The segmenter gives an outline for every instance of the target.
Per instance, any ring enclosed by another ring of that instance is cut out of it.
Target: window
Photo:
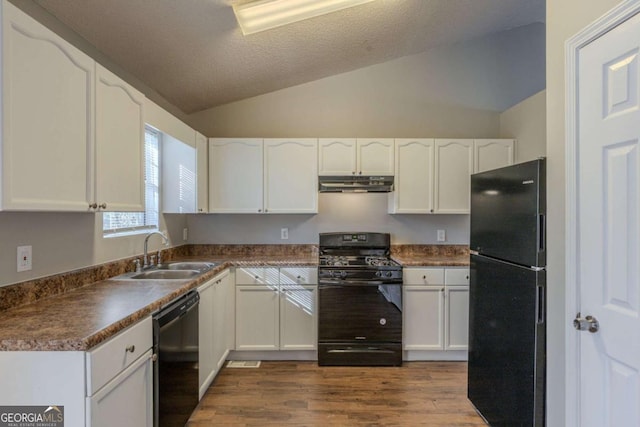
[[[146,126],[145,133],[145,166],[144,170],[145,178],[145,212],[107,212],[103,213],[103,235],[106,237],[139,232],[146,232],[158,229],[159,223],[159,158],[160,132]]]

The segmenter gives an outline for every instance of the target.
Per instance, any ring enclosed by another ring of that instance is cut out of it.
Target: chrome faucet
[[[162,237],[164,245],[167,246],[169,243],[168,239],[163,233],[158,231],[155,231],[148,234],[147,235],[144,240],[143,266],[143,270],[152,266],[149,262],[148,249],[148,241],[151,236],[155,234],[156,234]]]

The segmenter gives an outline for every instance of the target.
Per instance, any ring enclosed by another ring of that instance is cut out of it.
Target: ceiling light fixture
[[[247,3],[238,4],[233,6],[236,17],[244,35],[251,34],[337,11],[351,7],[374,1],[375,0],[260,0]]]

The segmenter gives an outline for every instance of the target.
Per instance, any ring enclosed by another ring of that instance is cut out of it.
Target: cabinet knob
[[[430,212],[432,213],[435,211],[432,209],[430,209]]]
[[[355,175],[356,173],[356,171],[352,171],[352,175]]]
[[[424,275],[423,278],[423,280],[427,281],[426,280],[426,275]]]
[[[258,209],[258,212],[262,212],[262,209]]]
[[[470,280],[468,279],[470,278],[467,274],[466,279],[466,280]]]
[[[90,203],[89,205],[89,209],[97,209],[98,206],[97,203]]]
[[[265,214],[267,211],[268,213],[268,209],[264,209]]]
[[[203,212],[203,209],[201,208],[198,209],[199,212]]]
[[[135,345],[131,345],[125,348],[126,353],[127,352],[134,353],[135,349]]]
[[[105,209],[107,208],[107,204],[105,203],[103,203],[99,205],[100,210],[101,209]]]
[[[362,175],[362,171],[359,171],[359,175]]]

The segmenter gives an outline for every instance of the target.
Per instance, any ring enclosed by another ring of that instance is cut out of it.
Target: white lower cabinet
[[[202,285],[197,289],[200,295],[199,316],[199,397],[201,398],[211,384],[223,365],[229,352],[234,346],[234,297],[233,292],[234,288],[233,277],[230,270],[226,270]]]
[[[64,425],[93,427],[100,426],[149,427],[153,426],[153,401],[152,318],[148,317],[124,330],[87,352],[81,351],[0,351],[0,384],[11,386],[0,387],[0,400],[3,405],[53,405],[64,406]]]
[[[111,426],[115,425],[127,427],[153,426],[153,418],[152,331],[152,321],[150,317],[125,330],[86,354],[87,386],[86,411],[86,426]]]
[[[94,427],[129,426],[134,427],[153,426],[153,393],[152,352],[150,348],[146,353],[91,397],[87,397],[87,425]]]
[[[236,350],[262,351],[267,350],[315,350],[317,346],[316,338],[317,320],[316,304],[317,296],[317,268],[291,267],[289,268],[239,268],[236,272]]]
[[[468,301],[469,289],[468,285],[469,275],[468,268],[419,268],[407,268],[403,269],[404,285],[403,305],[404,309],[404,330],[403,343],[404,349],[413,355],[408,360],[451,359],[466,359],[466,355],[468,335]]]

